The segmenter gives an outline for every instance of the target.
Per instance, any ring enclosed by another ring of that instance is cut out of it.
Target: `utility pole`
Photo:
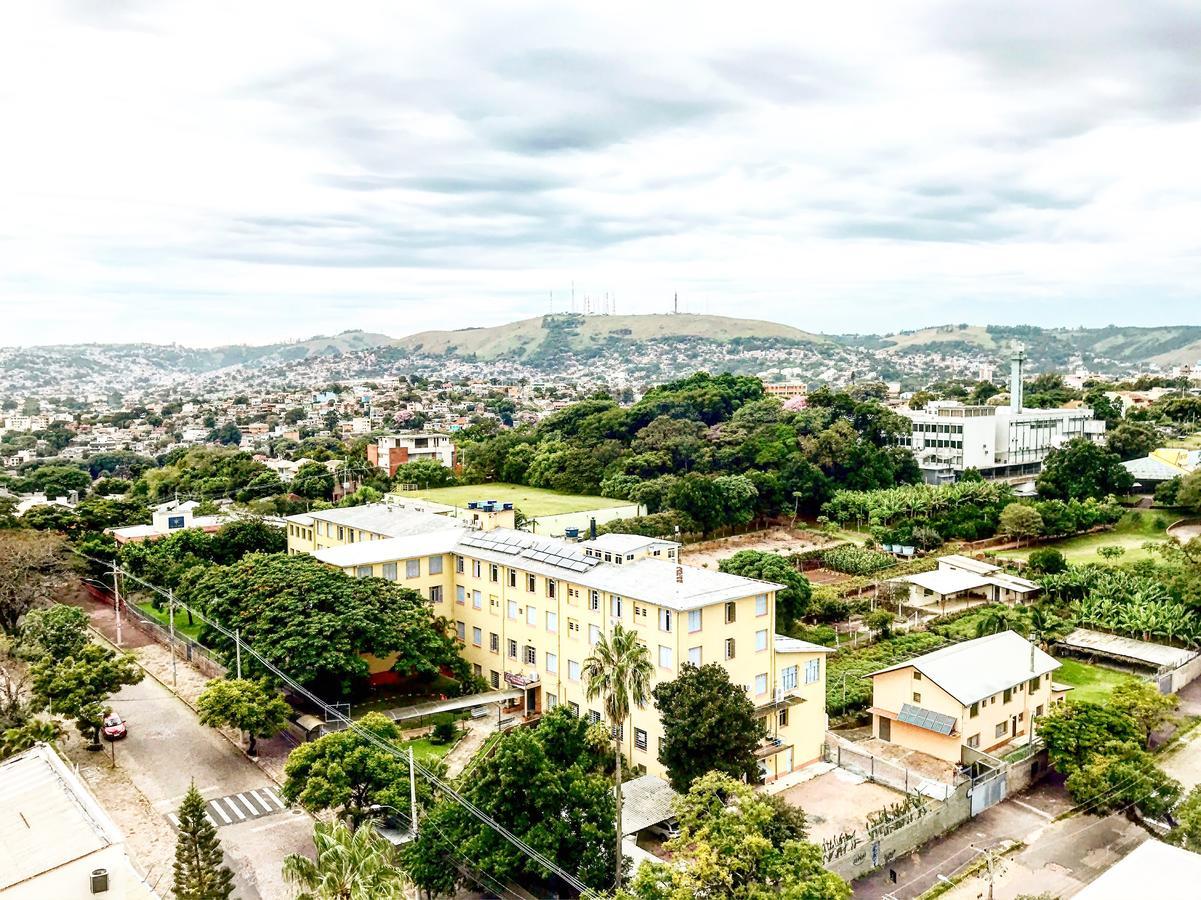
[[[416,839],[418,832],[418,815],[416,794],[415,787],[415,768],[413,750],[412,745],[408,749],[409,772],[410,788],[410,815],[413,838]]]
[[[237,679],[242,680],[241,652],[240,643],[240,630],[236,630],[235,633],[236,659],[236,675]]]
[[[985,854],[986,859],[988,878],[988,889],[987,900],[994,900],[994,873],[993,858],[991,849],[981,849],[972,844],[972,849],[979,853]]]
[[[174,621],[174,608],[173,589],[168,589],[169,605],[169,627],[172,662],[172,669],[173,691],[177,692],[177,671]]]
[[[116,644],[119,649],[122,644],[122,627],[120,606],[121,600],[119,589],[119,570],[115,558],[112,563],[112,572],[114,592],[114,604],[116,624]]]

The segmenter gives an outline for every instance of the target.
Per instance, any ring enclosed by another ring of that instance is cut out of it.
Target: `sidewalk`
[[[447,779],[455,779],[472,760],[490,736],[497,731],[495,717],[486,716],[478,719],[469,719],[466,724],[466,733],[447,754],[444,758],[447,768]]]

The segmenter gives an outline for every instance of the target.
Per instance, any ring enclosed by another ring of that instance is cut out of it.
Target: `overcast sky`
[[[950,322],[1070,325],[1201,323],[1201,19],[1196,2],[1019,2],[702,3],[222,2],[7,2],[0,11],[0,345],[97,340],[255,343],[355,328],[401,335],[422,329],[492,324],[568,307],[570,295],[614,296],[617,313],[666,311],[677,291],[686,310],[771,319],[816,331],[880,331]]]

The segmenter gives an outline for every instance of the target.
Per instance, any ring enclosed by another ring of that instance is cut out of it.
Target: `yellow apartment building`
[[[386,578],[422,593],[436,614],[453,622],[466,660],[494,689],[521,688],[526,714],[536,714],[562,704],[596,722],[604,715],[601,699],[587,700],[581,669],[594,644],[619,623],[638,632],[655,666],[654,683],[675,678],[684,663],[720,663],[749,694],[770,735],[758,754],[762,776],[769,781],[820,758],[826,729],[824,647],[775,634],[775,584],[678,564],[678,543],[635,535],[609,534],[576,544],[513,530],[512,510],[484,505],[476,522],[466,522],[394,504],[381,503],[291,516],[287,525],[289,553],[307,553],[354,576]],[[662,731],[654,704],[634,711],[621,740],[629,761],[649,774],[665,774],[657,758]],[[392,660],[371,660],[374,672],[389,669]]]
[[[953,645],[873,673],[873,736],[957,764],[963,762],[963,747],[989,752],[1027,735],[1033,722],[1065,697],[1065,689],[1055,689],[1049,675],[1061,665],[1038,647],[1011,630]]]

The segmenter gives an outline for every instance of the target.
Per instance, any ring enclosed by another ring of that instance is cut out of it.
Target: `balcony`
[[[776,688],[769,698],[756,702],[755,711],[764,711],[782,708],[806,702],[804,698],[797,695],[798,688]]]

